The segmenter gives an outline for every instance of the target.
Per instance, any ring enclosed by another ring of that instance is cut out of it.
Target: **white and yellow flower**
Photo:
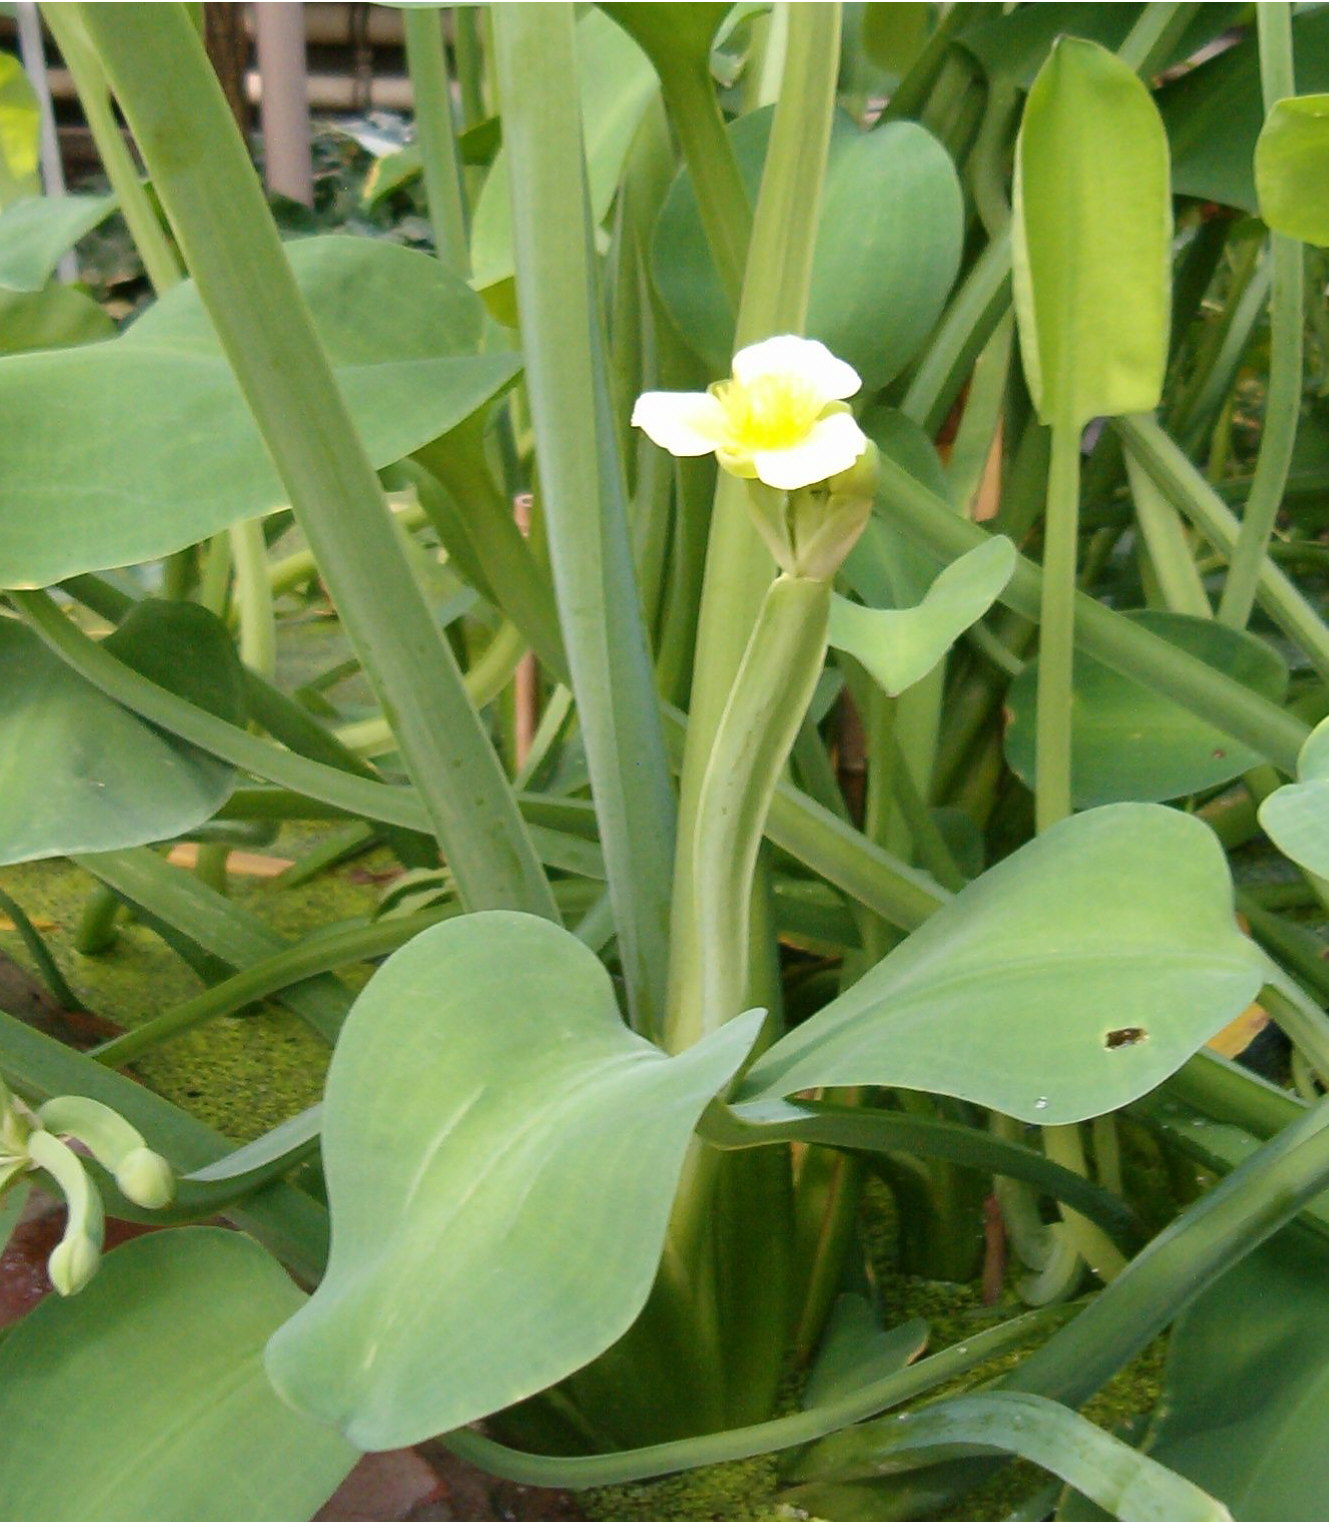
[[[859,392],[861,379],[851,366],[835,357],[821,342],[784,334],[749,346],[734,356],[732,379],[715,383],[705,393],[647,392],[638,397],[631,419],[653,442],[676,456],[698,456],[713,452],[724,470],[788,493],[825,481],[851,467],[865,451],[868,441],[843,400]]]

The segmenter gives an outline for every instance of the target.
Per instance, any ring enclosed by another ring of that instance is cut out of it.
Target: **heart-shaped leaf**
[[[1147,88],[1128,65],[1096,43],[1064,36],[1057,42],[1030,90],[1017,143],[1012,232],[1013,289],[1026,379],[1042,422],[1077,428],[1097,416],[1149,411],[1158,403],[1166,363],[1169,331],[1171,202],[1167,136]]]
[[[45,286],[61,257],[116,209],[119,199],[114,195],[69,195],[29,198],[15,203],[0,215],[0,287],[21,292],[36,292]]]
[[[103,569],[161,556],[284,503],[287,497],[191,283],[176,287],[117,340],[80,349],[17,355],[0,362],[0,575],[2,586],[42,586],[82,571]],[[385,466],[449,430],[505,385],[519,365],[514,355],[477,353],[485,315],[480,301],[435,259],[367,238],[327,237],[289,244],[287,252],[373,463]]]
[[[997,535],[943,569],[917,606],[903,609],[873,609],[837,596],[832,599],[828,644],[858,659],[888,695],[895,696],[926,676],[965,630],[986,613],[1009,580],[1018,558],[1012,542]]]
[[[932,329],[953,284],[963,244],[963,202],[954,166],[945,149],[922,126],[898,121],[864,134],[844,115],[837,115],[833,128],[818,228],[806,331],[859,371],[865,397],[882,387],[909,363]],[[730,372],[734,318],[710,258],[690,176],[683,171],[672,186],[658,220],[652,246],[653,272],[658,289],[679,331],[716,376]],[[766,108],[739,119],[729,130],[739,168],[751,199],[756,201],[774,113]]]
[[[1211,830],[1197,819],[1157,806],[1120,804],[1068,818],[987,872],[929,920],[851,989],[769,1049],[748,1072],[737,1098],[779,1097],[821,1086],[882,1084],[958,1096],[1031,1122],[1066,1124],[1122,1106],[1157,1085],[1250,1003],[1266,977],[1264,955],[1237,929],[1224,854]]]
[[[158,841],[185,832],[211,817],[231,793],[233,768],[158,729],[113,702],[62,663],[29,629],[9,619],[0,622],[0,864],[81,852],[106,851]],[[243,675],[228,633],[219,621],[197,604],[153,601],[139,605],[106,641],[107,649],[154,681],[232,723],[244,723]]]
[[[1072,706],[1072,795],[1077,808],[1121,801],[1161,802],[1218,787],[1257,765],[1259,756],[1171,700],[1077,651],[1074,664]],[[1139,611],[1125,615],[1153,633],[1220,670],[1274,702],[1281,702],[1287,688],[1288,672],[1278,653],[1258,637],[1206,619],[1157,611]],[[1008,724],[1005,740],[1008,763],[1027,785],[1033,787],[1036,763],[1037,661],[1024,668],[1007,692]]]
[[[459,1427],[542,1389],[588,1362],[625,1332],[644,1304],[655,1273],[685,1148],[703,1108],[732,1076],[755,1040],[761,1015],[752,1011],[677,1057],[668,1057],[623,1025],[609,975],[582,942],[543,919],[494,910],[425,930],[387,962],[355,1005],[339,1037],[328,1080],[322,1141],[334,1233],[328,1273],[309,1305],[272,1340],[267,1365],[278,1390],[296,1407],[337,1426],[365,1449],[393,1448]]]
[[[1329,720],[1323,720],[1303,744],[1298,760],[1298,781],[1279,788],[1265,799],[1259,810],[1259,823],[1273,842],[1286,857],[1320,877],[1329,878]]]
[[[10,1332],[0,1349],[0,1420],[7,1439],[0,1449],[0,1488],[8,1515],[52,1522],[234,1522],[304,1522],[330,1495],[360,1455],[339,1435],[290,1410],[273,1393],[264,1375],[261,1350],[272,1333],[306,1299],[276,1260],[239,1232],[193,1227],[145,1235],[109,1253],[88,1289],[66,1301],[50,1297]]]

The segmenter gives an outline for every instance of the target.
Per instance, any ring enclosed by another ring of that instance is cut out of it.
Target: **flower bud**
[[[145,1209],[160,1209],[170,1204],[175,1197],[175,1175],[169,1163],[159,1155],[146,1147],[139,1147],[126,1154],[114,1171],[115,1181],[122,1194],[133,1203]]]

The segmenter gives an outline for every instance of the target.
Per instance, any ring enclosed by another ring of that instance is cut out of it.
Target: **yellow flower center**
[[[824,410],[825,402],[818,390],[802,377],[788,373],[759,375],[747,386],[734,379],[717,383],[710,389],[724,410],[728,445],[732,448],[747,451],[784,449],[801,443]]]

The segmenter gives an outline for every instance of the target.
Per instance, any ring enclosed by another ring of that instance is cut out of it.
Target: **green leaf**
[[[39,156],[40,115],[36,95],[19,61],[12,54],[0,53],[0,211],[20,200],[40,193]]]
[[[589,10],[577,24],[578,79],[591,216],[596,226],[607,216],[635,133],[647,106],[658,88],[655,71],[641,49],[621,28],[597,10]],[[471,236],[472,282],[500,321],[517,326],[508,154],[500,147],[476,205]],[[568,174],[579,173],[576,165],[568,165]]]
[[[863,134],[841,113],[833,125],[815,252],[806,331],[859,371],[866,397],[897,376],[917,353],[938,319],[957,272],[963,239],[962,198],[953,163],[938,141],[916,123],[896,122]],[[652,262],[655,283],[676,326],[713,375],[728,374],[733,351],[733,319],[709,254],[690,175],[682,171],[667,196],[653,237]],[[748,196],[756,202],[773,116],[768,108],[743,117],[728,128]]]
[[[114,195],[78,195],[31,197],[11,205],[0,216],[0,287],[16,291],[37,292],[45,286],[61,257],[116,209],[119,199]]]
[[[896,696],[928,674],[960,635],[987,612],[1008,582],[1016,564],[1016,552],[1010,540],[997,535],[943,569],[916,607],[901,609],[871,609],[836,595],[831,604],[829,645],[858,659],[889,696]]]
[[[1065,37],[1057,43],[1030,91],[1018,139],[1013,204],[1013,286],[1026,378],[1042,422],[1081,426],[1096,416],[1151,411],[1161,394],[1169,334],[1171,205],[1167,140],[1149,91],[1127,65],[1095,43]]]
[[[1255,153],[1255,177],[1261,217],[1272,230],[1322,247],[1329,244],[1329,94],[1287,98],[1275,103],[1258,138]]]
[[[192,284],[181,284],[111,344],[0,359],[0,407],[7,421],[0,438],[0,586],[44,586],[69,575],[158,557],[286,503],[285,493]],[[449,430],[506,384],[518,365],[514,356],[478,353],[484,308],[466,287],[430,257],[370,239],[331,236],[288,245],[287,252],[373,462],[382,467]],[[78,426],[55,428],[54,420],[71,418]]]
[[[0,862],[10,863],[78,852],[111,850],[170,838],[210,818],[231,793],[234,769],[131,714],[74,673],[27,628],[11,620],[0,620],[0,791],[7,801],[0,819]],[[225,626],[195,603],[144,602],[104,642],[108,650],[152,680],[231,723],[244,723],[243,675]]]
[[[1257,213],[1254,156],[1265,119],[1256,39],[1252,28],[1245,40],[1205,62],[1161,90],[1158,99],[1172,146],[1175,192]],[[1329,11],[1319,7],[1294,14],[1292,26],[1298,88],[1305,93],[1329,91]],[[1201,12],[1219,9],[1205,4]]]
[[[826,1404],[869,1383],[899,1373],[921,1355],[928,1342],[928,1323],[917,1318],[889,1329],[883,1328],[869,1300],[863,1295],[842,1292],[836,1299],[816,1358],[801,1393],[800,1404],[804,1410]]]
[[[1159,1420],[1150,1441],[1150,1454],[1224,1500],[1241,1522],[1321,1522],[1329,1480],[1329,1449],[1323,1440],[1329,1417],[1329,1246],[1305,1234],[1285,1231],[1223,1275],[1180,1318],[1171,1336]],[[1094,1522],[1105,1513],[1079,1502],[1063,1509],[1061,1522]]]
[[[1298,781],[1279,788],[1265,799],[1259,810],[1259,822],[1272,841],[1285,856],[1318,876],[1329,878],[1329,718],[1315,728],[1303,746],[1298,759]]]
[[[1225,858],[1212,832],[1197,819],[1152,805],[1119,804],[1068,818],[990,870],[932,917],[856,985],[763,1054],[743,1080],[737,1099],[782,1097],[807,1088],[873,1083],[950,1094],[1044,1125],[1069,1123],[1122,1106],[1157,1085],[1251,1002],[1265,978],[1265,957],[1237,928]]]
[[[1162,802],[1218,787],[1259,764],[1258,754],[1160,693],[1079,652],[1075,654],[1072,723],[1072,797],[1080,809],[1120,801]],[[1287,689],[1288,672],[1280,656],[1259,637],[1205,619],[1158,611],[1138,611],[1125,614],[1131,621],[1278,704]],[[1008,725],[1005,738],[1007,761],[1028,787],[1034,784],[1038,662],[1032,661],[1015,680],[1007,693]]]
[[[458,1427],[546,1387],[589,1361],[625,1332],[648,1297],[687,1141],[702,1110],[735,1071],[757,1035],[758,1012],[728,1023],[711,1039],[671,1059],[623,1026],[608,973],[576,938],[537,918],[501,911],[471,915],[424,932],[387,961],[349,1015],[332,1060],[324,1111],[323,1152],[335,1229],[329,1272],[310,1304],[272,1341],[267,1367],[283,1398],[369,1449],[392,1448]]]
[[[1072,0],[1043,0],[1039,4],[1020,5],[995,19],[967,27],[957,41],[978,59],[991,80],[1010,79],[1025,89],[1031,84],[1055,39],[1064,35],[1091,40],[1116,52],[1146,7],[1135,3],[1088,5]],[[1200,6],[1166,60],[1167,67],[1191,58],[1199,48],[1239,20],[1244,8],[1241,4],[1209,3]]]
[[[1108,1507],[1110,1515],[1124,1522],[1234,1522],[1226,1508],[1194,1485],[1057,1402],[1032,1395],[998,1390],[938,1401],[918,1411],[898,1413],[832,1436],[813,1448],[818,1473],[834,1484],[907,1472],[946,1459],[995,1453],[1014,1454],[1032,1461]],[[794,1491],[795,1498],[816,1505],[815,1487],[806,1495]]]
[[[359,1456],[340,1436],[291,1411],[276,1398],[264,1377],[261,1356],[265,1340],[305,1299],[275,1259],[238,1232],[196,1227],[143,1236],[108,1254],[90,1287],[69,1300],[46,1299],[0,1345],[0,1421],[7,1438],[0,1452],[0,1486],[8,1514],[58,1522],[141,1522],[146,1517],[206,1522],[305,1522],[342,1480]]]
[[[727,3],[692,3],[661,3],[603,4],[599,7],[630,35],[662,75],[681,68],[709,69],[711,50],[721,23],[731,9]]]
[[[932,28],[932,13],[929,5],[922,3],[903,3],[893,0],[893,3],[870,3],[862,6],[861,39],[864,50],[874,64],[900,78],[913,63],[925,44]]]
[[[116,324],[91,297],[69,286],[52,285],[43,290],[14,292],[0,288],[0,354],[14,354],[37,350],[75,346],[99,342],[115,336]]]

